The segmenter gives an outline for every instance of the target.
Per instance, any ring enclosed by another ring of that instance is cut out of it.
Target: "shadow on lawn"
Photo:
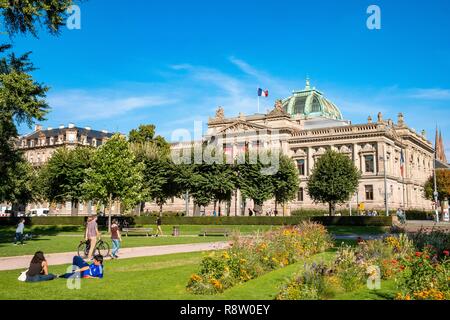
[[[33,236],[32,240],[27,241],[45,240],[49,239],[39,239],[39,237],[44,236],[55,236],[62,232],[79,232],[83,230],[78,226],[34,226],[30,228],[25,228],[24,234],[30,234]],[[14,242],[15,234],[15,227],[0,227],[0,243],[10,243]]]

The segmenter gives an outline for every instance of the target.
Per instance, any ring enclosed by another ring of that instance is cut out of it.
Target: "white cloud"
[[[175,99],[166,97],[162,95],[137,95],[132,93],[109,90],[92,90],[67,90],[49,94],[48,101],[54,112],[66,114],[72,121],[90,119],[106,119],[125,115],[129,112],[138,109],[160,106],[178,102]]]
[[[450,89],[433,88],[429,88],[427,89],[416,89],[410,90],[409,97],[418,99],[435,100],[450,100]]]

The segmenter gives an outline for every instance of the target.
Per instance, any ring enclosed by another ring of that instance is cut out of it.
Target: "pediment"
[[[225,127],[218,131],[218,133],[235,133],[249,131],[253,131],[268,130],[269,132],[269,128],[266,126],[257,124],[242,120],[238,120],[234,122]]]

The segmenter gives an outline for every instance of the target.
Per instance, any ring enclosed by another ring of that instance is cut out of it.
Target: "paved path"
[[[124,248],[120,249],[120,259],[161,255],[178,253],[182,253],[202,251],[219,250],[229,248],[229,242],[213,242],[211,243],[205,243],[183,244],[158,246],[142,247]],[[27,269],[32,258],[32,255],[25,255],[27,256],[4,257],[0,258],[0,271],[8,270],[23,269]],[[77,254],[73,252],[68,252],[64,253],[56,253],[44,254],[50,266],[51,265],[59,265],[71,263],[73,256]]]
[[[435,221],[431,221],[407,220],[407,221],[406,225],[399,225],[400,227],[405,228],[407,232],[416,232],[422,229],[426,231],[436,230],[449,231],[450,231],[450,223],[448,222],[442,222],[436,223]]]

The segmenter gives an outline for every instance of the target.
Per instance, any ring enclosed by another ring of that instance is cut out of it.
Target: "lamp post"
[[[382,155],[379,159],[383,161],[384,173],[384,194],[385,212],[386,216],[389,216],[388,196],[387,187],[387,178],[386,163],[387,159],[386,155],[386,151],[384,147],[383,153],[383,157]]]
[[[433,194],[434,196],[435,206],[436,222],[439,223],[439,219],[438,204],[438,194],[437,187],[436,168],[436,151],[435,153],[435,157],[433,163],[433,170],[434,170],[433,174],[434,186],[434,190]]]

